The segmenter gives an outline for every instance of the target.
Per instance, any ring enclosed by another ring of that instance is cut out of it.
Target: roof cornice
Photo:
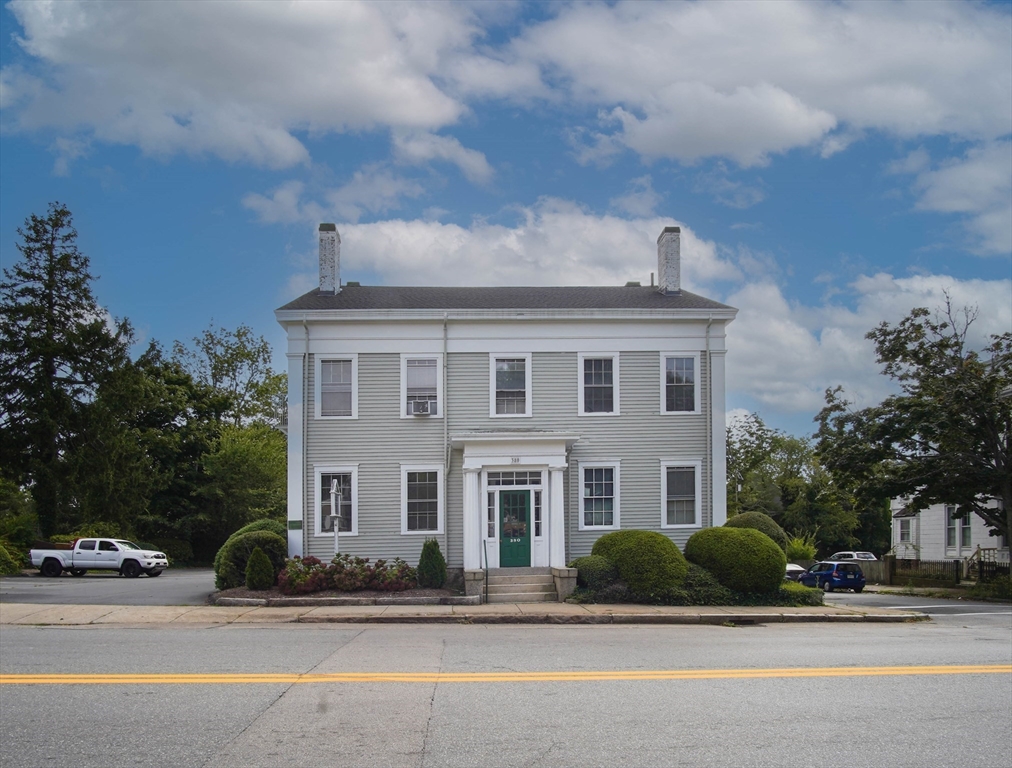
[[[275,310],[275,317],[282,325],[290,323],[381,322],[395,321],[406,322],[455,320],[460,321],[534,321],[557,320],[595,321],[690,320],[717,320],[729,322],[735,318],[738,310],[733,308],[717,309],[692,309],[445,309],[367,309],[345,310]]]

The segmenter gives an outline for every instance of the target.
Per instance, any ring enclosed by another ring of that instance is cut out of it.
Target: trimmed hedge
[[[766,594],[778,590],[782,584],[786,568],[786,557],[782,549],[767,535],[751,528],[716,527],[701,530],[694,534],[686,544],[685,555],[688,560],[708,570],[724,586],[732,590],[746,594]]]
[[[447,575],[445,558],[441,552],[437,539],[426,539],[421,550],[419,562],[417,569],[417,581],[419,586],[425,588],[442,588],[445,584]]]
[[[216,559],[215,578],[216,588],[220,590],[244,585],[247,564],[254,550],[259,547],[268,558],[275,574],[285,567],[287,555],[287,540],[268,530],[256,530],[232,536],[221,549]]]
[[[681,586],[688,570],[688,563],[676,545],[667,537],[657,532],[638,530],[621,530],[601,536],[592,548],[592,554],[604,557],[614,565],[621,579],[637,599],[646,602],[663,602],[671,591]]]
[[[245,582],[247,587],[252,590],[268,590],[274,585],[276,578],[276,573],[268,557],[258,545],[253,550],[248,560],[245,571]]]
[[[235,537],[249,532],[258,531],[269,531],[279,536],[287,541],[287,530],[284,522],[271,519],[259,519],[247,524],[231,534],[219,550],[214,559],[213,566],[216,573],[219,571],[221,554],[227,544]]]
[[[729,527],[746,528],[760,531],[773,540],[781,549],[785,549],[788,541],[788,537],[784,530],[769,516],[759,511],[750,511],[733,516],[726,521],[725,526]]]
[[[569,566],[578,569],[577,582],[578,586],[597,592],[610,586],[618,580],[619,575],[617,570],[610,560],[600,555],[591,555],[575,559]]]
[[[0,542],[0,575],[11,575],[19,573],[22,569],[21,565],[16,556],[11,554],[7,549],[4,542]]]

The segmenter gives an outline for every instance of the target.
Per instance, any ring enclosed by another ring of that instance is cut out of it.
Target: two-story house
[[[389,287],[341,283],[340,239],[334,224],[320,224],[320,287],[276,310],[288,340],[288,522],[290,555],[333,556],[336,526],[340,551],[374,559],[400,557],[415,564],[425,538],[437,538],[451,569],[462,569],[472,581],[482,570],[531,566],[557,569],[588,552],[597,538],[608,531],[633,528],[660,531],[682,547],[695,530],[725,522],[725,327],[736,316],[736,309],[680,289],[680,229],[667,226],[658,239],[658,285],[607,287]]]

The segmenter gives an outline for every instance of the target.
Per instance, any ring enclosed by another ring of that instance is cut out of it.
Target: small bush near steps
[[[614,584],[619,578],[616,568],[607,558],[599,555],[591,555],[575,559],[569,566],[578,569],[577,585],[596,592]]]
[[[325,564],[318,558],[311,556],[289,558],[278,577],[278,585],[281,592],[287,595],[299,595],[332,590],[349,592],[366,589],[385,591],[401,591],[413,588],[416,584],[416,570],[397,557],[391,564],[381,558],[371,565],[368,558],[352,557],[343,553],[334,557],[330,564]]]
[[[246,587],[252,590],[267,590],[274,586],[275,580],[275,572],[270,560],[258,545],[250,555],[245,572],[245,581]]]
[[[445,559],[440,549],[437,539],[427,539],[422,547],[417,572],[417,578],[419,586],[425,588],[443,588],[447,576]]]

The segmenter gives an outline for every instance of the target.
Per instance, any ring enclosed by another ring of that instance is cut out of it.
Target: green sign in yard
[[[531,492],[526,491],[501,491],[499,496],[501,529],[500,544],[500,567],[523,567],[530,566],[531,560],[530,528],[529,524]]]

